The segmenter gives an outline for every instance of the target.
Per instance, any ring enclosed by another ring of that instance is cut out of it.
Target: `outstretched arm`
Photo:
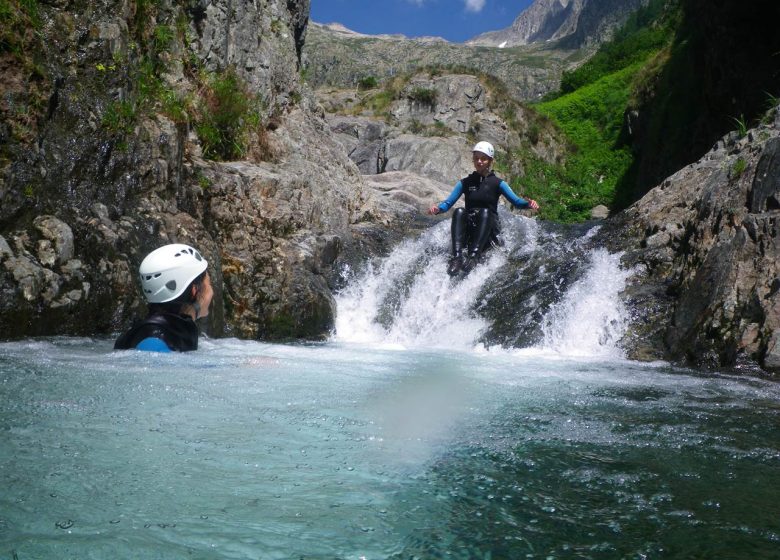
[[[538,210],[539,206],[535,200],[531,199],[527,200],[516,195],[509,185],[505,181],[501,181],[500,188],[503,195],[517,208],[529,208],[533,210]]]
[[[428,213],[433,215],[448,211],[455,203],[461,195],[463,191],[462,181],[458,181],[451,193],[445,201],[433,205],[429,208]]]

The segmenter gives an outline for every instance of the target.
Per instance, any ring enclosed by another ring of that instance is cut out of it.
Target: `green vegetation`
[[[631,151],[620,143],[624,111],[630,97],[633,80],[642,64],[633,65],[599,79],[566,95],[536,105],[535,109],[555,123],[570,141],[572,148],[562,165],[549,164],[527,152],[520,155],[525,167],[525,175],[517,180],[525,194],[537,199],[542,206],[542,217],[565,222],[581,221],[589,218],[590,209],[599,204],[610,206],[616,184],[632,163]]]
[[[238,76],[232,67],[224,72],[212,75],[202,99],[200,109],[200,117],[194,126],[202,143],[204,156],[215,159],[228,160],[238,159],[246,154],[249,144],[249,134],[252,128],[258,129],[260,122],[260,104]]]
[[[95,68],[105,82],[128,79],[131,85],[130,94],[124,99],[108,103],[102,117],[102,124],[107,130],[120,135],[132,135],[140,116],[160,111],[176,123],[191,123],[201,140],[204,157],[222,160],[233,160],[244,156],[253,148],[253,154],[262,158],[271,153],[261,123],[261,104],[233,68],[212,74],[204,73],[198,60],[186,52],[183,56],[184,69],[198,86],[196,93],[181,95],[163,80],[173,46],[177,40],[188,45],[187,29],[180,14],[173,25],[158,23],[151,25],[158,11],[159,0],[139,0],[133,23],[134,35],[139,42],[130,46],[127,57],[129,61],[114,59],[111,63],[97,64]],[[294,102],[300,100],[300,92],[291,96]]]
[[[437,121],[431,125],[426,125],[414,119],[411,122],[407,129],[411,133],[419,136],[436,137],[446,137],[454,135],[454,132],[441,122]]]
[[[119,133],[130,134],[134,129],[137,118],[137,113],[135,105],[129,101],[115,101],[108,106],[103,115],[102,120],[102,125],[108,130],[114,133]]]
[[[679,11],[669,9],[665,0],[653,0],[646,6],[635,12],[617,32],[611,41],[603,44],[595,55],[587,63],[572,71],[563,73],[560,90],[555,96],[570,93],[577,89],[592,83],[610,74],[637,63],[643,63],[669,43],[679,22]]]
[[[742,115],[738,118],[732,116],[732,120],[737,127],[736,130],[740,138],[744,138],[747,134],[748,126],[745,120],[744,115]]]
[[[42,18],[37,0],[0,0],[0,58],[3,62],[0,96],[3,101],[0,105],[0,121],[13,142],[0,141],[0,167],[5,167],[12,159],[12,142],[29,143],[35,139],[40,119],[47,109],[51,90],[50,80],[43,60],[41,34]]]
[[[35,33],[41,26],[41,22],[37,0],[0,0],[0,53],[9,52],[18,57],[24,56],[34,38]]]
[[[358,82],[358,90],[363,91],[378,88],[378,82],[376,76],[368,76],[361,78]]]
[[[522,177],[512,178],[518,190],[540,202],[543,218],[565,222],[574,222],[589,219],[591,207],[601,204],[614,207],[616,188],[630,170],[634,156],[621,137],[626,109],[654,90],[654,80],[668,58],[668,48],[678,21],[676,9],[669,8],[663,0],[652,0],[648,6],[638,11],[616,35],[614,40],[603,45],[591,59],[576,70],[564,74],[560,90],[532,107],[540,114],[550,119],[565,136],[570,144],[570,150],[560,164],[548,163],[525,148],[515,155],[523,162],[524,170]],[[527,137],[533,144],[539,141],[539,131],[533,126],[528,126]]]
[[[738,179],[744,172],[746,170],[747,164],[745,158],[739,157],[734,163],[731,168],[730,177],[734,180]]]
[[[414,102],[433,107],[435,106],[438,94],[435,88],[415,87],[408,94],[409,99]]]

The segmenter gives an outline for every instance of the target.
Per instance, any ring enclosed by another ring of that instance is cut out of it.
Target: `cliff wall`
[[[108,334],[124,328],[144,307],[136,276],[138,264],[149,251],[168,242],[183,242],[198,246],[209,260],[216,296],[206,330],[215,335],[230,334],[249,338],[322,337],[332,323],[334,308],[329,284],[336,281],[335,263],[342,248],[356,242],[350,229],[374,211],[358,171],[329,136],[324,119],[300,82],[301,53],[308,20],[309,0],[262,0],[251,3],[223,0],[191,2],[104,0],[86,3],[62,1],[38,5],[33,13],[17,2],[7,23],[35,30],[4,37],[0,68],[2,75],[0,145],[0,337],[63,334]],[[240,95],[225,99],[252,99],[252,109],[235,121],[245,135],[229,138],[246,144],[239,158],[206,158],[208,123],[224,134],[225,127],[206,120],[226,83],[240,86]]]

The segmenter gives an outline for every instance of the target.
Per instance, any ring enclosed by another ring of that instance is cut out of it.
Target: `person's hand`
[[[432,205],[428,210],[428,214],[431,215],[435,215],[439,213],[441,211],[438,205]]]
[[[539,205],[538,204],[535,200],[531,199],[529,199],[529,208],[531,208],[533,210],[537,210],[539,209]]]

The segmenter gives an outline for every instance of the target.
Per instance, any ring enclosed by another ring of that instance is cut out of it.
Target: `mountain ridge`
[[[554,41],[562,41],[571,48],[579,48],[600,43],[608,39],[616,27],[623,23],[630,13],[647,4],[647,0],[535,0],[530,6],[520,13],[509,27],[495,31],[483,33],[465,42],[466,45],[505,48]]]

